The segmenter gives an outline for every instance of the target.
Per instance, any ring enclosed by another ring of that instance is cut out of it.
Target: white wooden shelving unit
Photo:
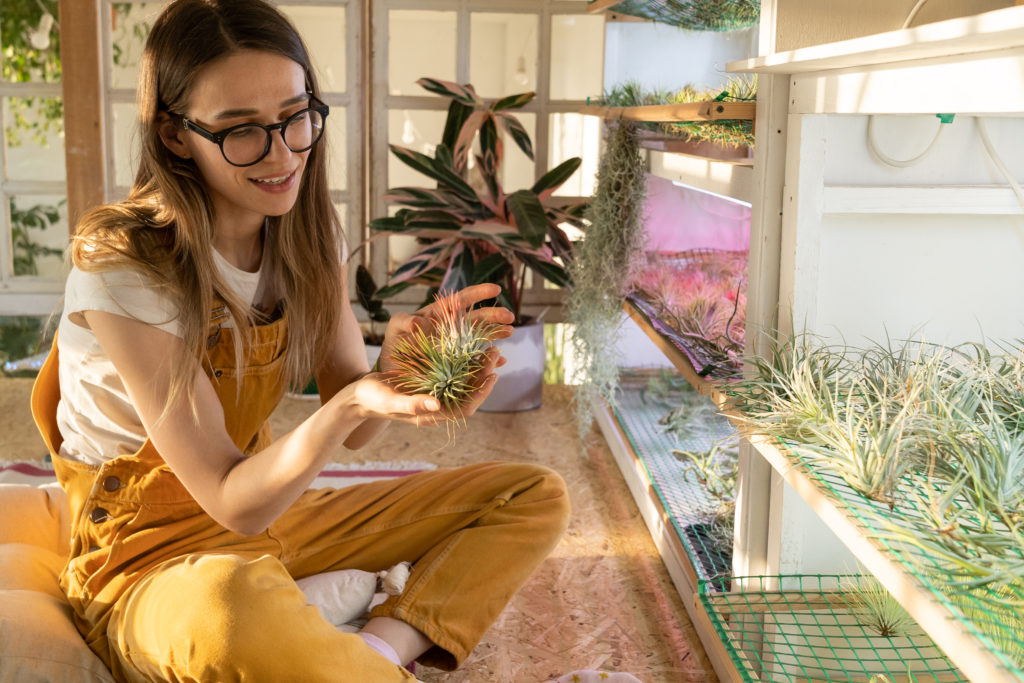
[[[752,167],[651,152],[652,172],[681,184],[753,203],[747,315],[749,354],[767,350],[767,331],[810,332],[852,343],[913,336],[944,343],[1024,337],[1024,314],[1019,295],[1024,286],[1024,208],[980,141],[977,120],[982,118],[1011,177],[1024,181],[1024,7],[1011,0],[951,0],[921,12],[921,26],[878,33],[880,21],[896,27],[916,3],[870,0],[854,5],[806,0],[763,0],[759,57],[728,63],[729,72],[759,74],[756,153]],[[924,586],[838,503],[771,444],[753,435],[742,444],[734,555],[734,576],[868,571],[893,593],[962,673],[976,683],[1021,681]],[[686,580],[677,584],[721,679],[740,680],[716,633],[708,637],[707,617]],[[607,412],[598,417],[642,510],[647,506],[642,472],[623,450],[614,420]],[[876,145],[895,158],[912,158],[927,147],[931,150],[920,164],[898,169],[883,164],[869,151],[869,118],[876,117]],[[720,403],[722,394],[684,367],[670,346],[648,330],[658,347],[698,389]],[[644,512],[653,535],[665,535],[656,510]],[[679,557],[663,551],[673,577],[681,574]],[[842,38],[826,44],[809,45],[818,35]],[[936,114],[954,114],[953,123],[939,124]],[[940,125],[947,127],[931,146]]]

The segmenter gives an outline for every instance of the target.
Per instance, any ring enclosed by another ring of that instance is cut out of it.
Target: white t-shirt
[[[155,327],[180,337],[181,333],[177,303],[169,295],[147,281],[143,275],[135,271],[125,270],[89,273],[73,267],[66,281],[64,307],[58,334],[60,399],[57,409],[57,425],[64,439],[59,455],[75,460],[98,465],[117,456],[136,452],[148,438],[141,420],[130,400],[122,380],[90,329],[85,326],[83,311],[102,311],[138,319]],[[243,301],[254,302],[263,295],[260,289],[262,267],[255,273],[245,272],[229,263],[215,250],[214,259],[223,279]]]

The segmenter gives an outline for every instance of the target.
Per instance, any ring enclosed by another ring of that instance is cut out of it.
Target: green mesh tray
[[[925,549],[892,539],[889,528],[911,528],[915,520],[924,518],[912,501],[911,493],[923,499],[935,494],[934,484],[909,476],[902,478],[894,507],[868,499],[852,488],[837,474],[825,468],[810,465],[796,452],[779,442],[780,450],[806,474],[831,499],[864,530],[864,535],[877,541],[890,559],[904,570],[916,584],[950,612],[950,617],[956,620],[1009,671],[1024,681],[1024,614],[1007,603],[1009,597],[1024,604],[1024,582],[998,589],[989,587],[967,591],[961,589],[953,569],[928,553]],[[968,517],[962,523],[969,524],[973,521]]]
[[[698,592],[710,619],[744,681],[777,682],[846,681],[852,683],[868,683],[875,676],[885,675],[892,683],[910,681],[915,683],[968,681],[915,624],[896,637],[883,637],[861,623],[856,614],[857,609],[838,591],[842,577],[835,575],[805,575],[799,576],[749,577],[742,579],[745,591],[725,593],[702,581]]]
[[[759,20],[760,0],[625,0],[612,6],[611,10],[618,13],[670,24],[691,30],[724,31],[748,28],[757,25]]]
[[[731,436],[735,431],[727,419],[717,415],[703,435],[681,441],[658,422],[667,410],[661,405],[644,399],[643,390],[652,372],[634,369],[622,369],[620,377],[620,390],[613,413],[626,435],[634,452],[644,467],[654,490],[671,520],[672,526],[685,548],[699,579],[715,579],[731,574],[731,552],[717,548],[706,539],[703,530],[707,517],[706,511],[715,506],[715,501],[693,477],[686,478],[687,465],[671,454],[673,449],[703,452],[709,451],[717,440]],[[725,589],[725,582],[719,580],[715,585]]]

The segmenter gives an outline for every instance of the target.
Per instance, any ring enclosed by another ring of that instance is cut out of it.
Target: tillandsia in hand
[[[501,326],[494,323],[480,321],[461,305],[457,294],[438,295],[432,309],[430,328],[419,328],[398,340],[392,352],[395,369],[391,371],[393,385],[402,392],[410,394],[429,394],[436,397],[445,411],[457,415],[461,406],[469,399],[479,386],[478,376],[486,363],[486,354]]]

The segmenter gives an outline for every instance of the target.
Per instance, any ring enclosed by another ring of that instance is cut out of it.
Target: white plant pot
[[[545,362],[544,323],[528,323],[514,328],[512,336],[496,341],[495,345],[508,362],[496,370],[498,378],[493,390],[478,409],[485,412],[516,412],[536,409],[541,405]]]

